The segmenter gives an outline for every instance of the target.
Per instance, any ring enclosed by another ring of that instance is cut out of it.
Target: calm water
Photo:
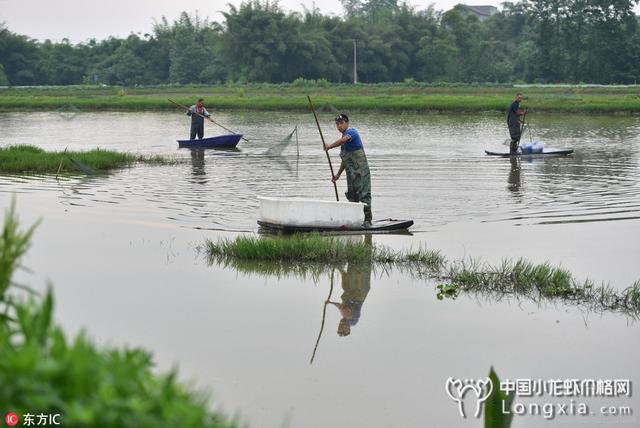
[[[323,333],[313,365],[309,364],[332,281],[328,271],[315,280],[287,275],[278,277],[207,264],[195,248],[204,240],[256,231],[257,195],[333,197],[327,164],[310,114],[233,112],[216,115],[218,121],[250,138],[235,152],[178,150],[174,140],[188,133],[188,120],[177,113],[37,113],[0,115],[0,145],[33,144],[48,149],[84,150],[96,147],[178,157],[185,161],[175,166],[141,166],[98,177],[0,176],[0,205],[6,206],[15,192],[23,225],[44,218],[25,263],[33,272],[21,272],[19,280],[44,288],[48,280],[55,285],[58,321],[73,332],[85,327],[99,343],[140,345],[153,350],[161,370],[179,364],[183,378],[211,390],[215,404],[255,426],[482,426],[478,420],[461,418],[443,389],[446,378],[482,378],[492,364],[502,378],[624,378],[640,383],[638,324],[622,315],[586,313],[572,306],[506,298],[496,301],[465,295],[454,301],[437,301],[434,283],[399,272],[336,270]],[[372,172],[374,217],[414,218],[414,236],[375,236],[372,241],[399,248],[439,248],[448,258],[479,257],[491,262],[520,255],[537,262],[549,261],[569,268],[577,278],[609,282],[619,290],[639,279],[640,205],[640,117],[539,116],[533,119],[532,137],[549,147],[576,149],[572,157],[514,161],[484,157],[483,149],[501,149],[507,134],[501,115],[361,115],[354,113],[351,120],[363,137]],[[560,416],[550,423],[539,417],[516,417],[513,426],[586,426],[637,425],[640,402],[636,396],[610,402],[633,407],[632,417]],[[281,157],[265,156],[265,152],[298,125],[298,157],[294,138]],[[348,337],[337,334],[344,310],[359,313]],[[322,118],[326,140],[338,138],[328,115]],[[356,308],[345,308],[355,295]],[[596,414],[602,401],[592,400]]]

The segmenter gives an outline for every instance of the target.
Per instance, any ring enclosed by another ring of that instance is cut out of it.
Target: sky
[[[4,22],[11,31],[41,40],[50,39],[56,42],[66,38],[73,42],[82,42],[94,37],[99,40],[112,36],[124,37],[132,33],[151,33],[153,22],[165,16],[171,21],[177,18],[181,11],[193,12],[198,11],[201,17],[208,17],[212,20],[222,21],[221,11],[227,10],[227,4],[239,5],[242,0],[109,0],[105,1],[83,0],[0,0],[0,22]],[[303,11],[302,4],[310,9],[313,3],[325,14],[329,13],[341,15],[342,11],[340,0],[280,0],[279,4],[287,11]],[[492,5],[497,6],[504,0],[409,0],[408,3],[424,10],[432,3],[437,10],[446,10],[459,3],[474,5]]]

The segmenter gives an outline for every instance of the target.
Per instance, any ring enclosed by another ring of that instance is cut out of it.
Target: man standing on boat
[[[370,172],[362,141],[358,132],[353,128],[349,126],[349,119],[347,115],[343,114],[339,114],[335,120],[338,131],[342,133],[342,137],[333,143],[325,146],[325,151],[337,147],[341,147],[340,158],[341,156],[341,164],[337,174],[331,179],[335,183],[346,169],[347,177],[347,189],[346,196],[349,201],[354,202],[362,202],[366,204],[364,208],[364,227],[370,227],[372,219],[371,200],[371,191]]]
[[[507,122],[510,134],[511,141],[510,144],[510,154],[516,154],[517,152],[522,131],[522,126],[520,116],[525,116],[528,110],[520,110],[520,103],[523,98],[523,94],[519,93],[516,96],[515,101],[510,106],[507,116]]]
[[[191,140],[195,139],[197,133],[198,138],[202,139],[204,135],[204,117],[209,117],[210,115],[203,105],[203,99],[199,98],[196,105],[192,105],[189,109],[186,114],[191,117],[191,121],[190,138]]]

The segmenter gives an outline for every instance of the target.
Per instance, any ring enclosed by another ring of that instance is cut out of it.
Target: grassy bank
[[[60,173],[73,172],[93,173],[130,166],[138,162],[154,164],[167,164],[175,162],[159,156],[144,156],[97,149],[85,152],[48,152],[38,147],[27,145],[17,145],[0,148],[0,173],[57,173],[60,168]]]
[[[312,234],[308,235],[294,235],[288,238],[240,236],[233,240],[205,241],[204,248],[210,263],[222,264],[244,272],[256,272],[268,275],[283,275],[291,273],[303,276],[310,274],[315,277],[345,263],[367,263],[383,269],[395,267],[405,270],[414,276],[438,281],[438,298],[455,298],[461,293],[476,294],[498,300],[507,296],[512,296],[534,300],[559,300],[584,306],[599,311],[623,312],[635,317],[640,316],[640,280],[622,292],[605,285],[596,285],[588,280],[581,282],[575,279],[568,270],[545,263],[535,264],[522,259],[516,260],[507,260],[496,266],[476,260],[460,260],[448,261],[439,251],[420,249],[413,251],[396,251],[387,247]]]
[[[32,414],[35,421],[40,413],[59,415],[57,422],[66,427],[207,427],[211,428],[234,427],[238,424],[219,413],[210,412],[206,396],[187,387],[176,380],[176,373],[156,374],[151,353],[141,349],[125,347],[98,348],[84,333],[70,339],[61,328],[53,324],[54,299],[50,289],[45,296],[38,296],[31,290],[27,294],[31,298],[25,298],[24,292],[27,287],[14,284],[12,278],[28,248],[33,229],[20,230],[13,203],[6,213],[0,243],[0,347],[2,354],[0,361],[0,399],[6,411],[15,412],[24,424],[23,415]]]
[[[317,107],[328,104],[344,110],[385,111],[504,111],[512,101],[516,91],[525,93],[524,105],[538,111],[588,112],[593,113],[640,112],[640,87],[591,87],[569,86],[541,87],[515,87],[511,85],[430,85],[415,83],[377,84],[335,84],[312,82],[281,84],[235,84],[212,86],[166,86],[134,88],[84,86],[0,89],[0,111],[49,110],[61,109],[138,111],[143,110],[172,110],[176,107],[166,100],[171,98],[180,103],[190,105],[199,97],[204,97],[209,109],[280,110],[307,111],[306,95],[311,95]]]

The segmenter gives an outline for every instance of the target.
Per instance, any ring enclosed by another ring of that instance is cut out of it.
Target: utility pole
[[[357,43],[356,39],[354,39],[353,44],[353,50],[354,48],[353,55],[353,62],[354,60],[353,67],[353,74],[354,84],[357,84]]]

